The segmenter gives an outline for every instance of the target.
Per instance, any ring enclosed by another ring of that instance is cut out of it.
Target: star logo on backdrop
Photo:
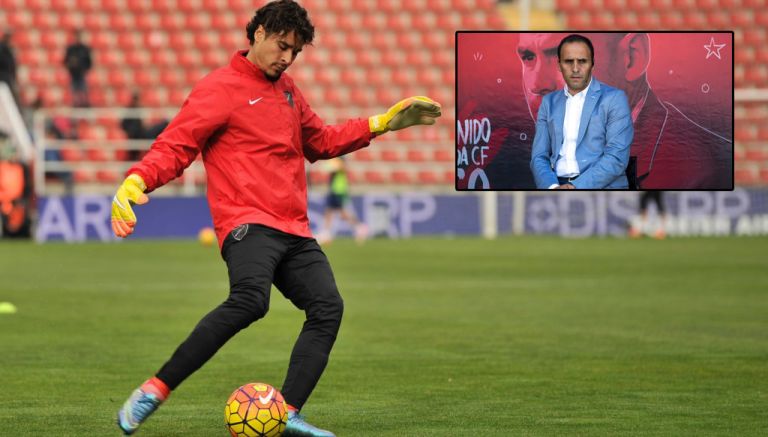
[[[709,44],[702,46],[707,50],[707,54],[705,59],[709,59],[713,55],[720,59],[721,59],[720,50],[725,47],[726,44],[715,44],[714,36],[712,37]]]

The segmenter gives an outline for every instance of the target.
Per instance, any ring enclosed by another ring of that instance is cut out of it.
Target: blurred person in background
[[[733,189],[733,145],[732,141],[692,121],[669,102],[662,102],[653,91],[647,79],[647,70],[651,61],[650,38],[647,33],[614,32],[591,35],[595,53],[600,60],[594,67],[594,74],[607,84],[623,90],[628,97],[635,132],[629,155],[637,158],[637,179],[641,189]],[[522,64],[523,88],[531,116],[536,123],[543,96],[564,87],[565,83],[558,67],[557,49],[562,33],[521,33],[517,51]]]
[[[582,35],[572,34],[562,39],[557,48],[558,66],[566,85],[543,96],[538,113],[530,165],[538,189],[628,189],[628,181],[625,173],[629,160],[629,150],[633,135],[632,121],[626,94],[621,90],[608,86],[593,77],[594,51],[591,41]]]
[[[312,110],[290,76],[285,73],[306,45],[313,42],[314,28],[304,8],[292,0],[277,0],[260,7],[245,28],[250,49],[237,51],[227,66],[216,70],[198,82],[180,110],[141,161],[129,169],[112,202],[112,227],[116,236],[128,237],[137,225],[131,205],[147,203],[147,194],[177,177],[201,154],[206,169],[208,200],[219,245],[229,273],[230,293],[225,301],[203,318],[157,373],[134,391],[118,413],[118,424],[125,434],[132,434],[184,380],[206,363],[232,336],[267,314],[272,284],[298,308],[305,312],[306,319],[291,354],[286,377],[281,389],[289,412],[284,437],[301,436],[326,437],[335,435],[307,423],[299,413],[323,373],[340,326],[344,306],[327,258],[311,233],[308,220],[305,160],[331,159],[367,146],[375,136],[417,125],[432,125],[441,114],[439,104],[426,97],[411,97],[396,103],[386,113],[327,126]]]
[[[146,125],[142,118],[133,114],[131,114],[124,117],[121,121],[121,127],[125,133],[127,138],[132,140],[155,139],[168,125],[168,120],[161,120],[152,124]],[[138,91],[134,91],[131,95],[131,99],[127,109],[137,109],[141,108],[140,96]],[[128,153],[128,160],[134,161],[140,159],[144,151],[132,149]]]
[[[0,39],[0,82],[5,82],[8,86],[18,106],[19,103],[18,95],[17,72],[17,65],[12,43],[12,33],[9,31],[5,31]]]
[[[639,201],[640,215],[639,219],[632,222],[630,226],[629,234],[631,238],[639,238],[644,234],[650,235],[657,239],[664,239],[666,236],[665,228],[666,214],[665,206],[663,200],[663,191],[653,190],[655,191],[641,191]],[[655,226],[651,226],[652,222],[649,219],[649,214],[650,204],[655,204],[657,213]]]
[[[326,201],[324,213],[323,228],[319,234],[317,239],[320,244],[329,243],[333,240],[333,222],[336,215],[353,227],[356,241],[361,244],[367,236],[368,232],[367,226],[358,220],[351,204],[350,197],[349,181],[346,169],[346,162],[344,158],[338,157],[328,161],[330,173],[329,184],[329,191],[326,197]]]
[[[83,35],[81,30],[76,30],[73,34],[73,42],[67,46],[63,62],[65,67],[69,73],[71,79],[70,86],[71,84],[72,104],[76,107],[86,107],[90,106],[88,92],[87,82],[86,78],[88,73],[92,67],[91,48],[83,42]]]

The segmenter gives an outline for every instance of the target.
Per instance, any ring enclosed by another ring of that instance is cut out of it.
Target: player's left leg
[[[327,365],[329,355],[336,338],[340,325],[343,312],[343,301],[338,291],[329,262],[315,240],[297,237],[296,241],[277,268],[275,275],[275,286],[297,307],[305,311],[306,320],[292,352],[286,378],[282,388],[282,392],[291,411],[284,436],[289,437],[294,436],[334,436],[331,432],[319,429],[305,422],[298,413],[312,392]]]

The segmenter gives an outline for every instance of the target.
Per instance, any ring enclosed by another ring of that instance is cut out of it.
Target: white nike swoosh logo
[[[266,398],[265,398],[260,395],[258,396],[260,403],[264,404],[268,404],[271,400],[273,396],[274,392],[274,388],[272,388]]]
[[[262,100],[263,97],[260,97],[260,98],[252,100],[249,99],[249,104],[252,105],[253,105],[261,100]]]

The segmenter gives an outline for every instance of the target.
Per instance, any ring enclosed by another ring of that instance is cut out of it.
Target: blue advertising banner
[[[638,220],[638,192],[600,192],[542,192],[514,193],[498,193],[496,208],[496,228],[499,234],[508,234],[518,229],[527,234],[557,235],[566,237],[625,236],[629,227]],[[482,209],[479,195],[471,193],[437,195],[423,192],[398,194],[388,193],[369,194],[352,197],[352,207],[356,215],[367,224],[373,237],[406,238],[419,235],[478,236],[482,234]],[[667,214],[660,216],[652,204],[649,211],[650,227],[663,223],[668,236],[768,235],[768,189],[737,189],[733,191],[710,192],[700,191],[668,192],[663,196]],[[83,195],[74,197],[47,197],[39,200],[36,241],[64,241],[73,242],[90,240],[115,241],[110,224],[111,196]],[[202,197],[156,197],[147,204],[138,207],[139,224],[132,238],[195,238],[201,229],[212,226],[206,199]],[[323,227],[324,195],[316,194],[309,197],[309,216],[313,232],[317,234]],[[335,235],[352,235],[353,231],[347,223],[336,219],[332,231]],[[515,214],[519,206],[525,210]]]

